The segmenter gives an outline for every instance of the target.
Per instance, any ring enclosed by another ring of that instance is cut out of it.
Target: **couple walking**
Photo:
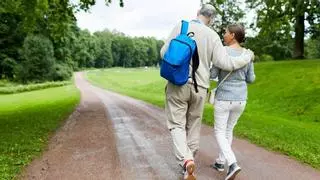
[[[229,25],[226,29],[224,37],[224,47],[217,33],[208,27],[215,15],[215,10],[213,6],[207,4],[202,6],[198,12],[197,19],[189,22],[186,30],[182,22],[177,25],[173,30],[161,50],[161,55],[166,61],[166,55],[171,47],[174,39],[185,31],[188,35],[192,34],[192,38],[196,45],[195,53],[198,56],[192,56],[188,69],[190,69],[188,79],[186,83],[177,85],[169,80],[166,86],[166,97],[165,110],[167,117],[167,125],[172,137],[175,155],[184,172],[184,179],[190,180],[196,179],[194,173],[196,169],[194,158],[199,148],[200,133],[202,116],[205,103],[210,85],[210,79],[218,78],[218,87],[215,94],[214,113],[214,133],[220,150],[217,154],[217,159],[213,161],[212,167],[219,171],[228,170],[226,180],[232,180],[239,173],[241,169],[237,162],[235,155],[231,147],[233,134],[233,129],[245,108],[247,96],[247,83],[253,82],[255,78],[253,66],[253,52],[249,50],[242,48],[240,44],[244,41],[245,35],[244,28],[240,25]],[[171,53],[180,53],[171,49]],[[197,63],[193,59],[198,59]]]

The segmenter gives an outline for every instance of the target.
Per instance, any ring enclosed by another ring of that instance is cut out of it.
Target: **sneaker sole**
[[[213,168],[220,172],[224,172],[224,169],[220,169],[215,167]]]
[[[185,180],[196,180],[195,176],[193,174],[195,170],[195,164],[191,164],[187,167],[186,171],[187,169],[188,177],[185,178]]]
[[[212,165],[210,165],[210,167],[220,172],[223,172],[225,170],[223,169],[217,168],[216,166]]]
[[[241,168],[240,168],[236,170],[233,174],[229,175],[230,176],[225,179],[226,180],[234,180],[237,175],[241,170]]]

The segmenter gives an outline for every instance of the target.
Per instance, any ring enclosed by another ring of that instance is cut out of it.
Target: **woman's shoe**
[[[233,163],[233,164],[229,166],[229,168],[226,179],[224,180],[234,180],[236,176],[241,170],[241,168],[236,164],[238,163]]]
[[[216,162],[214,164],[210,165],[210,166],[220,172],[223,172],[224,170],[224,164],[220,164]]]

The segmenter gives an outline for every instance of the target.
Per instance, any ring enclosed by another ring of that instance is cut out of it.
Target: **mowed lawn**
[[[12,179],[18,174],[24,166],[31,162],[33,158],[39,156],[46,146],[49,137],[73,111],[75,107],[79,102],[80,94],[74,85],[68,85],[66,86],[58,87],[16,94],[4,95],[0,95],[0,179]]]
[[[303,61],[291,61],[260,63],[255,64],[255,69],[257,78],[254,84],[249,85],[249,97],[247,107],[238,124],[235,130],[236,136],[247,139],[252,142],[271,150],[281,152],[295,158],[320,170],[320,60],[305,60]],[[138,69],[134,69],[112,68],[114,69],[96,70],[87,72],[87,78],[95,85],[149,102],[158,106],[164,107],[164,89],[166,81],[159,76],[159,69],[153,68],[146,69],[142,68]],[[205,107],[203,122],[209,125],[213,125],[213,107],[208,104]],[[215,86],[214,82],[211,86]]]

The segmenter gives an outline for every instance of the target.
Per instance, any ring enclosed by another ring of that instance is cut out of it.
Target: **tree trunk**
[[[295,28],[295,44],[293,56],[294,59],[303,59],[304,57],[304,31],[305,27],[304,20],[305,20],[304,13],[302,14],[299,13],[296,17]]]

